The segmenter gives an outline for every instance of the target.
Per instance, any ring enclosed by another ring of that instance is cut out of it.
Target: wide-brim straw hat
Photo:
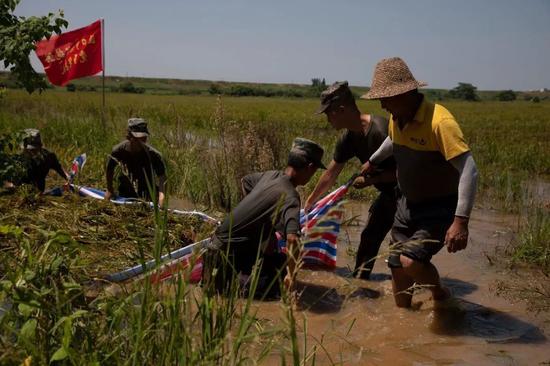
[[[363,99],[377,99],[396,96],[421,87],[427,86],[427,83],[415,79],[407,65],[401,58],[397,57],[382,59],[376,65],[370,90],[365,94],[360,97]]]

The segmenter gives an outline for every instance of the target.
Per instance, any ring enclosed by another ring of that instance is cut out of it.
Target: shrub
[[[125,82],[120,85],[120,91],[126,93],[130,93],[143,94],[145,91],[145,89],[140,87],[136,87],[130,82]]]
[[[217,84],[211,84],[208,90],[209,94],[213,95],[217,95],[222,94],[223,91],[222,91],[221,87]]]
[[[479,100],[479,96],[476,93],[477,88],[471,84],[467,83],[459,82],[457,87],[450,90],[447,95],[449,98],[466,100],[469,101],[475,101]]]
[[[0,184],[5,181],[14,182],[19,181],[26,171],[24,160],[17,150],[22,140],[22,133],[14,133],[10,134],[0,135]]]
[[[517,96],[515,92],[512,90],[506,90],[497,94],[496,98],[500,101],[512,101],[516,100]]]

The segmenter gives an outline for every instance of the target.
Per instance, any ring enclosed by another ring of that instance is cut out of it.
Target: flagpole
[[[104,28],[104,20],[105,19],[101,18],[101,33],[102,55],[102,110],[101,115],[104,131],[106,131],[105,110],[105,40],[104,33],[105,35]]]

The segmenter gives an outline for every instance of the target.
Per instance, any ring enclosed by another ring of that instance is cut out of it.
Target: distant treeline
[[[252,83],[217,81],[147,78],[110,76],[105,78],[106,92],[120,93],[175,95],[223,95],[239,97],[272,97],[295,98],[318,98],[320,94],[328,85],[324,78],[312,78],[310,84],[294,84]],[[517,92],[512,90],[496,91],[479,91],[473,84],[460,82],[455,88],[449,90],[443,89],[421,89],[432,100],[440,101],[445,100],[462,100],[471,101],[490,100],[507,101],[522,100],[538,102],[550,99],[550,91],[545,89],[541,91]],[[65,89],[69,92],[100,92],[102,88],[102,81],[100,77],[96,76],[75,80],[63,88],[47,85],[51,89]],[[0,72],[0,87],[15,89],[22,88],[9,72]],[[352,92],[357,98],[368,91],[368,87],[351,86]]]

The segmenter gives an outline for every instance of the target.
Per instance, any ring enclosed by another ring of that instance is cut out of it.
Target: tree
[[[211,84],[208,90],[209,94],[214,95],[218,95],[222,94],[222,90],[220,86],[217,84],[213,84],[215,83]]]
[[[5,68],[10,70],[20,84],[30,93],[36,90],[42,91],[43,89],[47,88],[47,84],[43,76],[39,74],[33,69],[29,59],[29,53],[35,49],[35,42],[45,38],[49,38],[54,33],[59,34],[63,28],[67,27],[68,23],[64,18],[64,13],[60,10],[57,14],[51,13],[45,16],[38,17],[34,16],[28,17],[20,17],[13,14],[17,5],[19,4],[19,0],[0,0],[0,59],[3,63]]]
[[[501,91],[501,92],[497,94],[496,98],[500,101],[513,101],[515,100],[517,96],[515,92],[512,90],[504,90],[506,91]]]
[[[325,78],[312,78],[311,81],[311,86],[312,96],[314,96],[318,97],[321,93],[322,91],[326,89],[326,85]]]
[[[448,92],[448,97],[456,99],[460,99],[470,101],[476,101],[480,99],[476,93],[477,88],[471,84],[467,83],[459,82],[458,86]]]
[[[133,83],[128,81],[123,83],[120,86],[120,90],[121,92],[130,93],[136,93],[136,88],[133,84]]]
[[[321,79],[322,78],[312,78],[311,81],[312,84],[310,85],[314,88],[322,88],[322,89],[326,88],[326,85],[325,78]]]

